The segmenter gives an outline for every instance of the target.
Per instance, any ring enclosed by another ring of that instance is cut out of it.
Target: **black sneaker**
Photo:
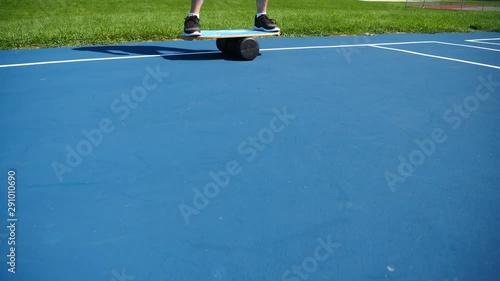
[[[199,25],[199,18],[195,16],[189,16],[185,18],[184,27],[184,31],[183,36],[199,36],[201,35]]]
[[[255,17],[255,21],[254,30],[269,32],[276,32],[280,31],[280,29],[274,21],[274,20],[268,18],[266,14],[262,14],[262,15],[257,18],[258,17]]]

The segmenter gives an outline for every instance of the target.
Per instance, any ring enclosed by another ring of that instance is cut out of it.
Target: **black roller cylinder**
[[[216,40],[216,45],[217,47],[222,53],[227,54],[229,50],[228,49],[228,40],[230,39],[224,38],[219,38],[217,39]]]
[[[216,40],[217,48],[223,53],[227,55],[233,56],[239,59],[246,60],[252,60],[258,56],[260,50],[259,43],[253,38],[220,38]]]
[[[244,60],[252,60],[256,57],[258,56],[260,50],[258,41],[253,38],[243,38],[237,41],[236,55],[240,58]]]

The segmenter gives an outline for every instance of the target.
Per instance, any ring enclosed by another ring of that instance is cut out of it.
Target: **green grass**
[[[182,29],[183,20],[189,9],[189,0],[84,0],[0,0],[0,49],[70,46],[178,39]],[[362,2],[355,0],[270,0],[268,11],[271,18],[276,19],[281,28],[283,36],[329,36],[342,35],[394,33],[400,32],[409,33],[464,32],[477,31],[500,31],[500,12],[453,11],[405,8],[405,3],[384,3]],[[255,1],[245,0],[206,0],[202,13],[202,29],[250,28],[253,24],[253,18],[255,11]]]

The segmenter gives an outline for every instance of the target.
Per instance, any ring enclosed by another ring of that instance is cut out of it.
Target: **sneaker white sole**
[[[184,37],[192,37],[201,36],[201,32],[197,31],[190,33],[184,33],[186,32],[182,33],[183,38]]]
[[[280,28],[278,27],[271,29],[266,29],[263,27],[258,27],[254,26],[254,30],[258,31],[271,32],[279,32],[280,30]]]

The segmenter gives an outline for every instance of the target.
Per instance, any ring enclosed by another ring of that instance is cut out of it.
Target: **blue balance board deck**
[[[226,38],[249,37],[277,36],[279,36],[281,32],[270,32],[258,31],[250,29],[234,29],[230,30],[205,30],[201,31],[201,36],[182,36],[183,38],[188,39],[207,39]]]

